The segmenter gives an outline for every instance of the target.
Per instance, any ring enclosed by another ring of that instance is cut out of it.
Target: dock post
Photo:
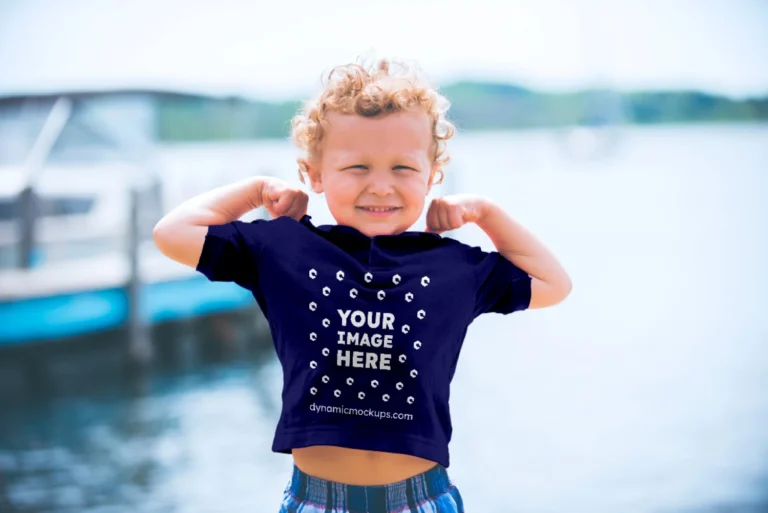
[[[20,192],[17,199],[18,205],[20,225],[20,239],[18,261],[18,267],[24,269],[29,269],[33,267],[33,253],[35,249],[35,233],[37,212],[38,208],[37,199],[33,186],[29,185]]]
[[[127,234],[127,249],[129,261],[129,275],[127,287],[128,303],[128,320],[129,354],[133,363],[143,366],[149,364],[153,358],[153,349],[146,318],[143,311],[142,292],[142,279],[140,269],[140,249],[141,237],[139,209],[139,191],[134,185],[130,190],[130,210]]]

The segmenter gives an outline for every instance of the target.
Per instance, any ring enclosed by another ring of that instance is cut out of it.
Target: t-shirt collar
[[[311,216],[305,214],[299,222],[310,229],[322,235],[326,235],[341,242],[370,242],[375,240],[406,239],[415,242],[423,242],[430,245],[442,238],[440,234],[422,231],[407,231],[392,235],[378,235],[371,237],[364,234],[354,227],[339,224],[331,225],[321,225],[315,226],[311,220]]]

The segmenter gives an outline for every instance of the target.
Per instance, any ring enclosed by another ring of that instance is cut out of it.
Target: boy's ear
[[[442,183],[443,177],[443,172],[439,165],[434,165],[431,171],[428,183],[427,195],[431,192],[432,186]]]
[[[306,174],[311,188],[315,193],[320,194],[323,192],[322,179],[319,167],[316,162],[315,162],[310,159],[305,159],[301,161],[301,166]]]

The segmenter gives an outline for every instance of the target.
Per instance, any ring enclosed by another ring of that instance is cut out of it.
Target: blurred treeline
[[[618,93],[607,90],[593,90],[568,93],[544,93],[511,85],[480,82],[460,82],[445,87],[440,90],[451,102],[450,118],[463,130],[489,129],[512,129],[629,123],[642,124],[677,123],[747,122],[768,120],[768,97],[741,100],[695,91],[661,91]],[[191,95],[169,94],[158,97],[158,131],[161,140],[172,141],[271,138],[284,138],[289,134],[291,117],[301,108],[300,100],[274,103],[236,97],[222,98]]]

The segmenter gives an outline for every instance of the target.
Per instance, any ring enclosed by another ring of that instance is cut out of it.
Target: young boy
[[[303,190],[275,178],[257,177],[220,187],[186,201],[166,215],[154,228],[155,243],[166,256],[200,271],[213,281],[232,281],[252,291],[269,323],[276,351],[283,368],[283,407],[271,449],[294,456],[293,475],[285,490],[281,512],[463,511],[462,496],[447,474],[449,441],[452,431],[448,404],[449,388],[467,327],[478,315],[488,312],[506,313],[558,304],[571,292],[570,277],[544,245],[488,198],[463,193],[433,200],[427,211],[427,232],[409,231],[424,210],[425,200],[448,160],[444,146],[455,130],[446,117],[448,102],[415,73],[390,71],[390,61],[382,60],[371,70],[355,63],[333,69],[324,90],[292,120],[292,138],[306,154],[298,160],[300,179],[325,198],[336,225],[315,226],[307,214],[308,196]],[[493,242],[497,251],[485,252],[439,234],[475,222]],[[242,222],[240,216],[263,205],[274,219]]]

